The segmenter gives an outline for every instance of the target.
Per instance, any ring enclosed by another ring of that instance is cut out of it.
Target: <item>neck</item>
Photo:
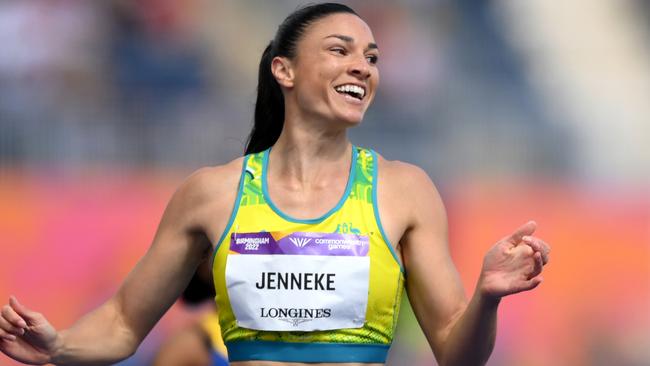
[[[329,177],[341,174],[345,176],[349,168],[351,152],[351,145],[347,137],[346,129],[333,130],[323,128],[324,123],[309,123],[287,119],[280,137],[271,150],[271,160],[270,169],[275,177],[280,177],[288,182],[301,185],[312,182],[327,181]]]

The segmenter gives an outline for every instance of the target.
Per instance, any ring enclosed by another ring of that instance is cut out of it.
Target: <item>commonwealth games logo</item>
[[[311,238],[289,238],[289,239],[293,244],[299,248],[303,248],[305,246],[311,241]]]

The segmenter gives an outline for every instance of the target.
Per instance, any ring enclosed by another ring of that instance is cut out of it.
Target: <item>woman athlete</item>
[[[549,246],[533,235],[537,225],[530,221],[499,241],[486,254],[473,296],[468,302],[448,250],[446,213],[438,193],[426,173],[414,165],[385,159],[370,150],[351,145],[346,130],[358,125],[376,93],[379,80],[377,65],[379,51],[369,26],[347,6],[322,3],[297,10],[283,22],[261,58],[255,124],[244,156],[222,166],[203,168],[191,175],[173,195],[164,213],[151,246],[112,298],[65,330],[55,330],[44,316],[27,308],[11,296],[0,317],[0,350],[15,360],[30,364],[91,365],[115,363],[132,355],[147,334],[183,291],[199,263],[211,254],[221,329],[232,365],[383,364],[390,346],[404,286],[420,325],[440,365],[480,365],[486,362],[494,346],[497,309],[502,297],[535,288],[542,281],[541,272],[548,259]]]

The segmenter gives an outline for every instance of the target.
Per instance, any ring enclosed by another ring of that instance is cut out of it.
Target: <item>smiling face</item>
[[[290,113],[295,111],[305,118],[313,118],[343,122],[347,126],[358,124],[374,97],[379,80],[378,70],[376,64],[379,53],[372,32],[366,23],[356,15],[343,13],[329,15],[316,21],[307,27],[296,47],[296,58],[282,61],[285,66],[283,70],[278,66],[279,60],[274,60],[274,73],[284,91],[286,111]]]

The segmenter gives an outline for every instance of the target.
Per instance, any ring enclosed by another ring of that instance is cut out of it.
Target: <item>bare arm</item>
[[[128,276],[116,294],[104,304],[80,319],[69,329],[57,332],[42,315],[27,309],[13,299],[3,307],[0,319],[0,351],[21,362],[37,364],[47,363],[85,365],[111,364],[132,355],[146,335],[178,297],[189,281],[198,264],[211,250],[209,227],[229,214],[225,207],[231,208],[236,186],[227,176],[220,180],[210,178],[221,173],[230,176],[231,167],[225,166],[200,170],[187,179],[172,197],[163,215],[151,247]]]
[[[547,244],[537,238],[530,236],[536,230],[536,223],[531,221],[523,225],[512,234],[497,242],[485,255],[482,270],[473,296],[469,304],[457,321],[450,324],[451,329],[447,338],[445,350],[446,354],[445,365],[485,365],[494,347],[496,331],[497,308],[502,297],[513,294],[534,289],[542,282],[541,272],[543,267],[548,261],[548,254],[550,250]]]
[[[450,256],[448,248],[447,219],[443,203],[433,183],[421,169],[404,163],[392,162],[386,164],[392,172],[381,176],[386,177],[389,192],[402,192],[400,201],[404,208],[396,208],[406,220],[403,224],[406,228],[400,240],[400,245],[407,276],[406,288],[417,319],[440,365],[483,365],[488,359],[495,344],[497,310],[500,298],[509,294],[534,288],[541,280],[539,274],[548,252],[547,246],[536,237],[528,241],[521,239],[534,231],[534,223],[529,223],[510,236],[497,243],[486,255],[481,276],[471,300],[467,301],[459,276]],[[400,179],[389,180],[391,176]]]
[[[85,362],[96,360],[102,362],[113,362],[127,357],[134,353],[141,341],[182,292],[198,264],[210,249],[210,245],[191,209],[197,202],[195,183],[191,177],[188,182],[182,185],[172,198],[166,209],[152,244],[148,251],[128,276],[116,294],[107,302],[81,319],[72,327],[60,333],[60,342],[53,359],[54,363]],[[98,339],[106,340],[98,343]]]

